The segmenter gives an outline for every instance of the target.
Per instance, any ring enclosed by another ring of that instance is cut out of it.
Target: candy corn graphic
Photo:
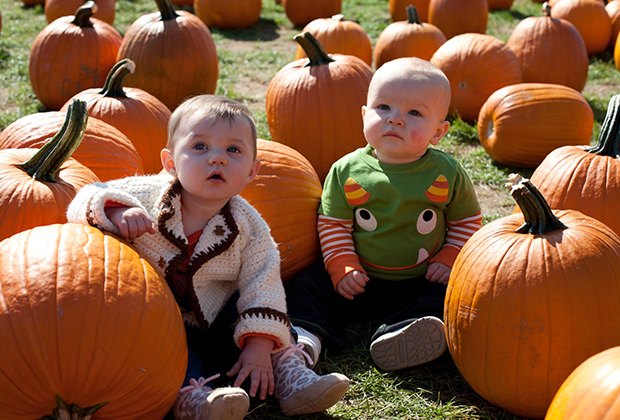
[[[358,206],[363,204],[367,202],[370,198],[370,194],[360,185],[352,178],[348,178],[345,183],[344,188],[345,195],[348,203],[352,206]]]
[[[441,203],[446,202],[448,199],[449,187],[447,179],[444,175],[440,174],[431,185],[424,193],[427,198],[434,202]]]

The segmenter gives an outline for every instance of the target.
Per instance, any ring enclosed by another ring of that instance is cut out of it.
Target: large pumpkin
[[[195,14],[209,27],[214,27],[234,29],[248,28],[258,23],[261,14],[262,0],[228,0],[224,1],[218,0],[194,0],[193,4]]]
[[[4,419],[42,418],[53,413],[58,404],[62,405],[56,418],[89,418],[62,416],[62,406],[72,412],[102,405],[93,418],[110,419],[163,418],[174,402],[184,377],[187,360],[187,349],[182,319],[172,294],[154,269],[129,246],[112,236],[87,225],[66,223],[37,227],[17,234],[0,242],[0,338],[4,350],[0,359],[0,411]]]
[[[522,82],[522,76],[521,67],[515,54],[500,40],[490,35],[474,33],[467,33],[450,38],[436,50],[430,61],[444,72],[450,81],[452,94],[450,108],[450,113],[461,117],[464,121],[472,123],[477,119],[481,108],[491,94],[502,87]]]
[[[612,32],[612,26],[610,17],[605,9],[605,3],[599,0],[563,0],[555,3],[552,7],[553,15],[558,18],[564,19],[572,23],[579,32],[585,43],[589,55],[594,55],[603,52],[609,44]]]
[[[76,11],[75,16],[63,16],[53,21],[37,34],[31,46],[29,62],[29,75],[34,93],[48,110],[58,110],[75,94],[87,88],[101,86],[108,72],[116,62],[116,57],[122,38],[116,29],[108,23],[92,17],[94,2],[88,1]]]
[[[84,0],[44,0],[44,11],[47,22],[50,23],[54,20],[60,17],[74,14],[76,10],[84,4]],[[114,23],[115,13],[115,0],[96,0],[96,8],[93,13],[93,17],[101,20],[111,25]]]
[[[58,133],[40,149],[0,149],[0,221],[0,241],[16,233],[38,226],[66,222],[66,209],[80,188],[88,184],[99,181],[95,174],[70,156],[81,141],[87,118],[85,103],[77,101],[70,106],[66,123]]]
[[[372,75],[371,68],[364,62],[355,56],[336,54],[328,55],[317,40],[308,31],[294,38],[304,48],[309,58],[296,60],[284,66],[270,81],[266,94],[266,114],[272,139],[296,149],[310,161],[322,182],[334,162],[345,154],[365,145],[360,107],[365,104],[368,86]]]
[[[200,94],[211,94],[215,92],[217,82],[219,65],[215,43],[207,26],[197,16],[182,10],[176,10],[169,0],[155,0],[159,11],[141,16],[131,24],[124,36],[118,53],[117,60],[128,58],[136,63],[136,71],[127,77],[127,85],[140,88],[157,97],[172,111],[187,97]]]
[[[620,418],[620,347],[616,346],[603,351],[589,358],[576,368],[564,382],[556,394],[545,416],[545,420],[567,420],[572,419],[587,420],[616,419]]]
[[[512,184],[512,194],[523,211],[496,220],[484,226],[468,240],[456,259],[449,280],[444,313],[448,345],[452,358],[464,378],[477,393],[490,402],[520,416],[542,418],[561,384],[577,366],[589,357],[607,348],[620,345],[620,237],[604,224],[575,210],[551,210],[538,191],[530,182],[521,180]]]
[[[259,173],[251,183],[241,193],[261,214],[270,227],[271,233],[279,248],[281,259],[281,271],[283,280],[287,280],[301,269],[309,265],[320,257],[318,237],[316,228],[317,220],[317,211],[322,191],[322,186],[314,169],[308,160],[297,151],[281,143],[259,139],[257,157],[261,162]]]
[[[480,111],[477,123],[478,134],[481,145],[493,160],[501,164],[524,167],[535,167],[542,162],[545,157],[556,148],[569,145],[589,145],[594,125],[594,114],[589,104],[580,92],[562,85],[537,83],[520,83],[502,88],[493,93],[484,104]]]
[[[446,37],[448,39],[461,34],[470,33],[486,34],[489,8],[487,0],[430,0],[428,8],[428,22],[438,27]]]
[[[604,223],[620,235],[620,165],[620,96],[616,95],[611,98],[605,119],[603,122],[597,144],[591,147],[568,146],[559,148],[551,152],[536,169],[532,175],[532,182],[538,183],[540,191],[552,207],[560,209],[575,209]],[[568,116],[565,124],[570,122]]]
[[[94,88],[85,90],[75,95],[72,99],[81,99],[87,103],[89,115],[107,123],[113,126],[125,134],[135,147],[142,160],[145,173],[158,173],[162,168],[160,153],[167,143],[167,126],[171,113],[169,109],[156,97],[141,89],[132,87],[124,88],[123,83],[126,76],[134,71],[136,65],[129,59],[125,59],[118,62],[110,71],[102,88]],[[66,111],[70,101],[62,107],[60,111]]]
[[[296,26],[303,26],[307,24],[311,21],[318,18],[326,18],[341,13],[342,5],[342,0],[314,0],[310,1],[306,0],[282,0],[282,5],[286,15],[291,22]]]
[[[562,84],[582,92],[587,80],[589,61],[586,45],[581,36],[573,24],[563,19],[559,19],[551,16],[551,9],[547,4],[543,4],[543,16],[531,16],[520,21],[513,30],[506,44],[516,55],[522,67],[524,82],[537,82]]]
[[[106,181],[144,173],[142,160],[134,146],[128,138],[116,128],[109,124],[92,117],[89,117],[82,141],[72,156],[81,163],[93,171],[101,181]],[[59,132],[65,120],[66,113],[59,111],[51,111],[27,115],[8,125],[0,134],[0,149],[15,148],[40,148]]]

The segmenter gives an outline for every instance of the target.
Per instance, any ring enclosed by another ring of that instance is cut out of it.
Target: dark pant
[[[378,321],[384,324],[394,324],[404,320],[431,315],[443,319],[443,311],[446,289],[445,285],[430,282],[423,277],[414,278],[401,281],[388,281],[371,278],[365,288],[365,292],[350,300],[344,298],[336,292],[329,276],[321,261],[303,270],[297,275],[285,283],[288,311],[292,323],[322,337],[326,346],[341,347],[346,343],[346,327],[356,321]]]

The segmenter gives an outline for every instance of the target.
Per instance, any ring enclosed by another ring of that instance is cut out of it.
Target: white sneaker
[[[429,362],[441,356],[447,348],[444,323],[439,318],[431,316],[424,317],[386,327],[385,332],[374,339],[370,346],[371,357],[376,365],[384,371],[395,371]]]
[[[318,362],[322,347],[319,337],[301,327],[293,326],[298,335],[297,342],[303,345],[303,349],[310,357],[312,361],[307,363],[309,368],[313,369]]]

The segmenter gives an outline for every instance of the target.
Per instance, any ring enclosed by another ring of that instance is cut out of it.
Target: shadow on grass
[[[230,39],[242,41],[271,41],[279,38],[278,29],[278,25],[274,20],[261,18],[258,23],[247,29],[232,29],[210,28],[213,33],[218,33],[224,37]]]

